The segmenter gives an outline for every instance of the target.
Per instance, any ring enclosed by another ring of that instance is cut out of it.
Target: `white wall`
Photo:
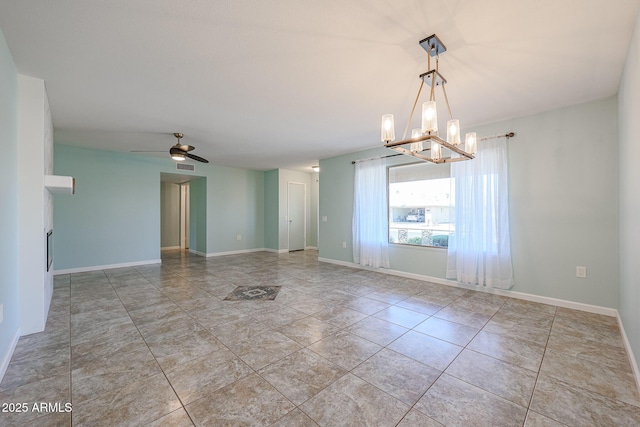
[[[53,164],[52,159],[53,128],[44,81],[36,78],[18,75],[18,189],[20,196],[18,200],[18,231],[19,235],[18,256],[18,270],[19,286],[18,293],[20,328],[22,336],[44,330],[52,291],[52,271],[46,272],[46,234],[52,226],[52,215],[51,198],[44,186],[44,174],[51,172]]]
[[[640,16],[636,21],[636,25],[629,48],[618,94],[619,126],[619,194],[620,206],[619,210],[620,258],[620,287],[619,310],[624,327],[638,364],[640,364],[640,246],[640,192],[638,188],[640,184],[640,168],[638,164],[640,157],[640,81]]]
[[[43,131],[44,155],[44,175],[53,175],[54,165],[53,147],[54,131],[52,116],[45,85],[43,88],[44,106],[44,127]],[[43,205],[44,213],[43,217],[45,233],[53,229],[53,194],[46,189],[43,189]],[[43,313],[45,325],[53,292],[53,276],[54,268],[53,264],[47,273],[45,267],[44,290],[44,309]],[[45,257],[47,256],[46,251],[46,234],[44,238]]]
[[[18,172],[17,168],[18,150],[17,122],[18,108],[18,90],[17,71],[10,52],[0,29],[0,130],[0,146],[3,154],[0,158],[0,179],[4,183],[0,188],[0,247],[0,303],[3,307],[3,319],[0,323],[0,382],[10,360],[13,349],[19,337],[18,277],[18,262],[17,249],[19,245],[18,234]]]

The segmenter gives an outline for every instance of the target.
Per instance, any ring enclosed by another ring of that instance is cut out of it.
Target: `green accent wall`
[[[289,246],[288,237],[288,182],[302,183],[305,187],[306,238],[306,247],[317,247],[317,226],[318,218],[317,214],[318,198],[318,174],[282,169],[278,169],[265,172],[265,248],[276,250],[288,250]]]
[[[160,159],[149,159],[142,156],[124,153],[86,149],[56,144],[54,148],[54,174],[73,176],[76,181],[75,195],[60,195],[54,199],[54,243],[56,250],[56,270],[156,260],[160,258]]]
[[[204,174],[207,178],[207,253],[215,253],[253,249],[264,248],[264,172],[213,165],[197,165],[200,174]],[[241,240],[237,240],[237,235],[241,235]]]
[[[319,220],[318,216],[319,202],[318,198],[319,186],[319,173],[314,172],[310,174],[310,200],[309,204],[310,208],[309,215],[309,222],[307,230],[307,247],[318,247],[318,224]]]
[[[56,253],[56,270],[63,270],[126,263],[160,260],[160,173],[177,173],[174,161],[137,154],[81,148],[62,144],[55,143],[55,174],[76,177],[76,194],[58,197],[54,201],[54,221]],[[194,175],[205,179],[191,181],[191,249],[211,255],[218,253],[259,249],[264,248],[264,172],[213,165],[196,164]]]
[[[189,207],[190,235],[190,250],[202,254],[207,253],[207,247],[206,243],[207,235],[207,186],[206,178],[199,178],[189,182],[190,189],[189,192],[190,196]]]
[[[265,173],[264,183],[265,187],[264,193],[265,195],[265,204],[264,208],[265,216],[265,248],[269,249],[278,250],[279,248],[278,232],[279,228],[278,220],[279,198],[279,190],[278,186],[279,178],[279,170],[270,170]]]
[[[517,134],[508,144],[512,250],[515,278],[514,291],[613,308],[618,306],[618,274],[617,105],[616,96],[588,103],[474,128],[481,137],[513,131]],[[353,197],[354,160],[393,153],[383,147],[357,153],[321,160],[320,195],[320,217],[327,216],[327,222],[320,222],[320,257],[352,263],[351,229]],[[446,250],[440,249],[390,245],[391,269],[445,279]],[[587,267],[587,279],[575,278],[575,269],[578,265]],[[407,163],[412,161],[406,156],[388,158],[389,164]],[[342,247],[342,241],[347,243],[347,249]]]

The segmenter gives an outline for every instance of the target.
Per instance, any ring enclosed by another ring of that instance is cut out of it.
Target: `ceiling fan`
[[[190,153],[196,147],[189,145],[183,145],[180,140],[185,136],[181,133],[174,133],[173,135],[178,139],[177,143],[170,148],[169,151],[171,158],[177,161],[183,161],[187,158],[198,161],[204,163],[209,163],[208,160],[198,156]],[[165,152],[163,151],[150,151],[134,150],[130,152]]]

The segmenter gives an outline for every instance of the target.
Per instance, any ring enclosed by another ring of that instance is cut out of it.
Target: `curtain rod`
[[[508,133],[497,135],[495,135],[479,138],[479,141],[484,141],[496,139],[501,138],[507,138],[507,140],[515,136],[515,132],[508,132]],[[359,162],[372,160],[392,157],[405,155],[401,153],[397,154],[393,154],[382,156],[378,156],[364,159],[360,159],[352,161],[351,164],[355,164]]]

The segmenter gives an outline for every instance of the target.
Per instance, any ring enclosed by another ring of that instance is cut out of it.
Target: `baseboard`
[[[262,252],[266,250],[265,248],[254,248],[252,249],[247,249],[231,251],[215,252],[206,254],[206,257],[213,257],[230,255],[243,254],[257,252]]]
[[[21,335],[18,327],[10,343],[9,347],[4,355],[0,364],[0,384],[8,367],[15,349],[19,339]]]
[[[633,373],[638,391],[640,392],[640,371],[630,343],[626,334],[622,320],[620,317],[619,312],[617,312],[617,318],[623,341],[629,360]]]
[[[318,248],[314,246],[307,246],[306,245],[305,250],[317,250]]]
[[[261,250],[272,253],[276,253],[280,254],[283,253],[287,253],[290,251],[287,249],[279,249],[265,248]]]
[[[616,309],[575,302],[571,301],[507,290],[492,288],[488,288],[465,284],[452,280],[388,269],[366,267],[354,263],[318,257],[319,261],[353,268],[367,270],[397,276],[435,283],[450,286],[504,296],[566,308],[614,317],[618,315]]]
[[[207,255],[207,254],[193,249],[189,248],[189,252],[196,255],[206,257]]]
[[[156,260],[151,260],[132,262],[115,264],[94,266],[82,267],[69,269],[59,270],[54,270],[54,275],[70,274],[102,270],[118,268],[131,267],[153,264],[158,264],[162,262],[161,259],[154,259]]]
[[[169,246],[167,247],[161,247],[161,250],[174,250],[181,249],[181,247],[179,246]]]

